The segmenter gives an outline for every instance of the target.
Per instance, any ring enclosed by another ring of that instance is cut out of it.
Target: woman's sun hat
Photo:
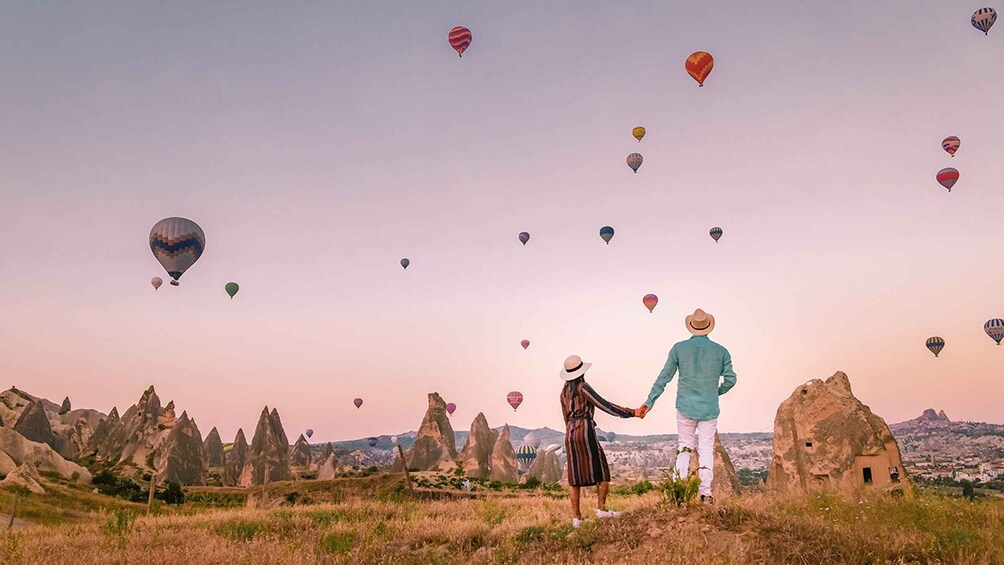
[[[578,378],[584,375],[591,366],[591,363],[584,363],[578,355],[572,355],[565,359],[563,368],[558,375],[563,381],[570,381]]]
[[[693,314],[686,317],[685,323],[689,332],[696,336],[704,336],[709,334],[715,328],[715,320],[713,316],[698,308]]]

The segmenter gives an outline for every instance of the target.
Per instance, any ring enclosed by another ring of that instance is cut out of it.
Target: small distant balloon
[[[704,82],[712,70],[714,65],[714,60],[711,54],[703,51],[697,51],[688,56],[685,62],[685,68],[689,75],[697,81],[702,88]]]
[[[937,357],[944,347],[945,346],[945,342],[943,338],[936,336],[928,338],[926,342],[926,347]]]
[[[523,394],[517,391],[512,391],[507,394],[507,401],[512,408],[516,411],[523,401]]]
[[[398,436],[395,435],[390,438],[390,440],[393,444],[397,444],[398,440]]]
[[[616,433],[611,431],[606,433],[607,439],[611,442],[615,441],[617,435]]]
[[[954,168],[944,168],[939,171],[936,176],[936,181],[950,192],[959,179],[960,175],[959,171]]]
[[[632,129],[632,133],[633,137],[637,139],[640,143],[646,134],[646,130],[643,126],[638,126]]]
[[[984,329],[987,335],[996,342],[998,346],[1000,345],[1002,340],[1004,340],[1004,319],[991,319],[984,324]]]
[[[371,438],[368,438],[367,442],[370,447],[375,447],[378,443],[378,438],[374,437],[369,437]]]
[[[518,234],[518,238],[521,243],[525,246],[530,239],[530,235],[529,233],[524,231]]]
[[[151,283],[155,290],[159,289],[162,284],[163,284],[163,280],[159,277],[154,277],[151,279]]]
[[[535,449],[539,448],[541,444],[541,439],[533,432],[529,432],[524,438],[524,443],[531,446]]]
[[[456,404],[451,402],[446,404],[446,411],[450,417],[451,416],[452,416],[454,412],[455,412],[457,408]]]
[[[615,229],[610,226],[603,226],[599,231],[599,236],[603,239],[608,245],[615,233]]]
[[[180,277],[200,258],[206,248],[206,239],[202,228],[189,219],[177,217],[169,217],[161,220],[154,225],[149,235],[149,245],[155,257],[172,278],[171,285],[178,286]]]
[[[658,297],[654,294],[648,294],[643,297],[643,303],[645,307],[649,309],[651,314],[654,310],[654,309],[658,303]]]
[[[626,159],[627,165],[636,173],[642,164],[643,158],[640,153],[631,153]]]
[[[722,228],[718,227],[713,227],[709,232],[710,235],[714,240],[717,243],[722,236],[723,232]]]
[[[526,349],[529,347],[530,343],[530,341],[525,339],[520,342],[520,343],[523,348]]]
[[[305,432],[305,434],[308,439],[312,437],[314,434],[314,430],[312,429],[307,429]]]
[[[238,283],[234,282],[230,282],[225,285],[225,290],[231,299],[238,293],[239,287]]]
[[[363,404],[363,399],[359,398],[355,398],[353,402],[356,408],[360,408]]]
[[[960,146],[961,142],[960,138],[956,136],[949,136],[944,139],[942,143],[943,149],[953,157],[954,157],[956,153]]]
[[[997,12],[992,8],[986,7],[977,10],[972,16],[971,21],[972,25],[977,29],[984,32],[987,36],[989,30],[994,24],[997,18]]]
[[[407,269],[410,264],[410,260],[407,258],[402,258],[400,262],[401,266],[405,269]]]
[[[516,449],[516,459],[526,467],[530,465],[537,457],[537,449],[531,445],[523,444]]]
[[[449,42],[460,58],[472,42],[472,33],[468,28],[461,26],[456,26],[449,31],[448,38]]]

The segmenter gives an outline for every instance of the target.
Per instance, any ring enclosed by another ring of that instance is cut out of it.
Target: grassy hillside
[[[705,563],[876,563],[891,562],[1004,563],[1004,502],[998,499],[980,499],[975,502],[924,493],[913,499],[868,498],[850,501],[826,494],[782,498],[758,492],[709,506],[677,507],[664,503],[659,492],[611,495],[611,507],[626,511],[620,519],[590,523],[578,530],[571,529],[566,499],[542,495],[501,496],[496,494],[462,499],[420,500],[406,494],[393,476],[358,481],[307,484],[312,490],[303,492],[295,483],[275,485],[269,497],[283,507],[262,509],[219,509],[188,503],[171,515],[133,518],[127,511],[91,514],[89,521],[0,533],[0,562],[34,564],[163,562],[167,563],[697,563],[699,558]],[[230,493],[225,489],[190,490],[190,498],[209,495],[246,497],[246,493]],[[285,498],[291,491],[315,499],[320,504],[289,504]]]

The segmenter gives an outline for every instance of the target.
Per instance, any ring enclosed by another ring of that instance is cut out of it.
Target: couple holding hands
[[[678,370],[680,374],[677,393],[678,453],[675,469],[681,477],[688,477],[691,450],[696,450],[703,465],[699,472],[700,483],[699,491],[702,502],[710,502],[713,473],[713,449],[719,411],[718,397],[731,389],[737,383],[730,354],[725,348],[707,337],[715,327],[715,318],[698,308],[693,314],[686,317],[685,324],[692,337],[673,345],[663,369],[656,379],[646,402],[638,409],[626,408],[604,400],[585,380],[585,375],[591,365],[576,355],[568,357],[559,376],[565,381],[560,400],[566,425],[565,448],[573,514],[573,525],[578,528],[582,521],[580,506],[581,487],[598,486],[597,518],[617,517],[620,513],[606,510],[606,499],[609,488],[610,474],[605,455],[597,439],[593,417],[596,408],[620,418],[644,418]]]

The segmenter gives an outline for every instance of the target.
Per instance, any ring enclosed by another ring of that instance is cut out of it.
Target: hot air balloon
[[[974,27],[987,35],[989,30],[994,24],[997,17],[997,12],[992,8],[986,7],[978,10],[972,15],[971,22]]]
[[[649,310],[651,314],[658,303],[658,297],[654,294],[648,294],[643,297],[643,303]]]
[[[521,243],[525,246],[527,242],[528,242],[530,238],[530,234],[529,233],[524,231],[518,234],[518,238]]]
[[[718,227],[713,227],[709,232],[710,235],[714,240],[717,243],[723,234],[722,228]]]
[[[151,250],[157,259],[172,278],[171,285],[179,286],[178,280],[203,254],[206,244],[206,239],[202,228],[190,220],[178,217],[164,218],[155,224],[151,230],[149,240]]]
[[[961,143],[961,139],[956,136],[949,136],[944,139],[942,143],[943,149],[947,152],[953,157],[959,148]]]
[[[526,435],[524,439],[524,443],[531,446],[535,449],[540,448],[541,440],[535,432],[531,432]]]
[[[986,333],[991,339],[995,340],[998,346],[1000,345],[1002,340],[1004,340],[1004,319],[991,319],[983,326]]]
[[[935,336],[927,339],[926,343],[926,347],[937,357],[944,347],[945,346],[945,342],[943,338]]]
[[[627,164],[636,174],[643,161],[642,155],[638,153],[631,153],[626,159]]]
[[[401,266],[405,269],[407,269],[410,264],[410,260],[407,258],[402,258],[400,262]]]
[[[452,415],[455,411],[457,407],[456,404],[451,402],[452,403],[447,403],[445,409],[449,416],[453,416]]]
[[[371,438],[368,438],[367,442],[370,447],[375,447],[378,443],[378,438],[374,437],[369,437]]]
[[[512,391],[507,394],[507,401],[513,408],[515,412],[523,401],[523,394],[517,391]]]
[[[361,407],[363,403],[363,400],[360,398],[355,398],[353,402],[357,409]]]
[[[959,171],[954,168],[944,168],[939,171],[936,176],[937,181],[950,192],[959,179],[960,174]]]
[[[308,439],[312,437],[314,434],[314,430],[312,429],[307,429],[305,432],[305,434]]]
[[[390,439],[393,444],[397,444],[398,440],[398,438],[395,434],[395,436],[392,436]]]
[[[641,142],[646,133],[646,129],[642,126],[638,126],[632,129],[632,133],[633,137],[634,137],[640,142]]]
[[[606,433],[607,439],[611,442],[615,441],[617,435],[615,432],[611,431]]]
[[[151,283],[155,290],[159,289],[162,284],[163,284],[163,280],[159,277],[154,277],[151,279]]]
[[[714,60],[711,54],[703,51],[698,51],[691,54],[685,61],[685,68],[689,75],[697,81],[701,87],[713,68],[714,64]]]
[[[528,468],[536,458],[537,454],[537,449],[529,444],[524,444],[519,446],[516,451],[516,457],[519,462],[523,464],[524,468]]]
[[[225,285],[225,290],[231,299],[238,293],[239,287],[238,283],[234,282],[230,282]]]
[[[456,26],[450,30],[448,37],[450,45],[456,50],[459,56],[462,57],[462,55],[470,45],[472,42],[472,33],[468,28],[461,26]]]
[[[523,348],[526,349],[528,348],[530,344],[529,340],[523,339],[520,343]]]
[[[605,226],[600,229],[599,233],[601,238],[608,244],[613,237],[615,232],[614,228],[610,226]]]

